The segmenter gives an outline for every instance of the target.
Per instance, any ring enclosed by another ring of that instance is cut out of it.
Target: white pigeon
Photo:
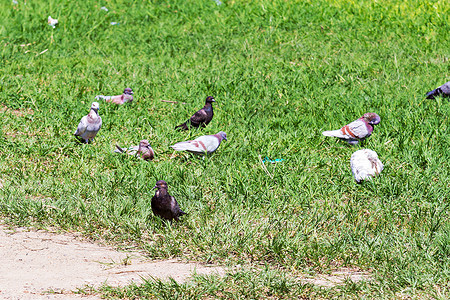
[[[99,102],[93,102],[90,110],[89,114],[83,117],[80,121],[76,131],[73,135],[81,137],[84,143],[88,143],[88,142],[93,140],[97,133],[100,129],[102,124],[102,120],[98,113],[99,107]]]
[[[182,142],[177,143],[171,146],[174,150],[179,151],[187,151],[192,153],[201,154],[209,154],[213,152],[218,149],[222,140],[227,140],[226,132],[221,131],[214,135],[201,136],[193,140]]]
[[[380,161],[376,152],[372,150],[368,149],[362,149],[353,153],[350,160],[350,164],[353,175],[357,183],[359,183],[363,180],[370,179],[375,176],[381,173],[384,167],[381,161]]]

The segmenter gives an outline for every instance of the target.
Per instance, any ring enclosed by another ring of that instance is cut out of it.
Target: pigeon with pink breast
[[[346,141],[351,145],[355,145],[359,143],[357,142],[363,141],[372,134],[375,125],[379,124],[381,120],[379,115],[375,113],[366,113],[360,118],[342,127],[341,129],[329,131],[325,131],[322,133],[324,136],[335,137]]]
[[[93,102],[90,109],[90,112],[80,120],[79,124],[76,131],[74,135],[80,138],[83,143],[87,143],[92,142],[95,137],[100,129],[102,124],[102,120],[98,113],[99,107],[99,102]]]
[[[201,136],[193,140],[186,141],[177,143],[171,146],[174,150],[179,151],[187,151],[192,153],[201,154],[208,154],[212,153],[218,149],[222,141],[223,140],[227,140],[227,136],[225,132],[221,131],[216,134],[212,135]]]

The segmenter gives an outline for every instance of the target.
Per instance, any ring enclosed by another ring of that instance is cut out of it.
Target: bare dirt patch
[[[152,261],[137,252],[122,252],[90,242],[83,241],[75,235],[67,234],[58,234],[45,231],[28,231],[27,229],[19,228],[12,231],[0,225],[0,299],[98,299],[96,295],[84,296],[72,292],[87,285],[96,287],[106,284],[113,286],[124,286],[132,282],[139,283],[150,277],[162,279],[174,278],[179,283],[187,281],[194,272],[198,274],[225,274],[225,269],[194,263],[183,263],[176,260]]]
[[[0,112],[5,113],[3,112],[8,112],[14,115],[19,117],[23,117],[25,115],[33,115],[34,113],[34,112],[31,108],[23,109],[17,110],[19,109],[14,110],[9,108],[3,104],[0,104]]]
[[[329,274],[322,274],[318,275],[313,278],[302,278],[301,281],[306,283],[310,283],[319,286],[327,288],[335,287],[340,285],[344,285],[346,281],[351,281],[355,283],[362,281],[367,281],[371,280],[371,276],[369,273],[361,271],[345,268],[341,268],[341,269],[334,271]]]
[[[11,230],[0,224],[0,299],[101,299],[96,295],[86,295],[74,293],[79,289],[87,287],[98,287],[104,284],[111,286],[123,286],[133,283],[142,283],[143,279],[154,278],[166,280],[172,278],[180,283],[188,281],[193,274],[215,274],[223,276],[226,272],[224,268],[196,263],[184,263],[177,260],[151,261],[138,252],[127,252],[114,250],[113,248],[82,240],[81,235],[71,234],[60,234],[44,231],[34,231],[22,228]],[[370,273],[354,269],[342,268],[328,274],[322,274],[311,277],[306,276],[296,277],[300,282],[312,284],[326,288],[330,288],[342,285],[347,281],[357,282],[371,280]]]

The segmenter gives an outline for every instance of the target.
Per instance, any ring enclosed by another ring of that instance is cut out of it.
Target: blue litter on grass
[[[272,160],[267,157],[266,156],[263,160],[263,162],[266,162],[275,163],[284,161],[284,159],[278,159]]]

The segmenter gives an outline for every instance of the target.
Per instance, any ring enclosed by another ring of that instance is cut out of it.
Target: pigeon
[[[139,144],[139,145],[128,147],[130,148],[124,149],[122,148],[116,144],[116,148],[113,152],[120,153],[126,153],[129,155],[133,155],[140,158],[144,160],[153,160],[154,156],[154,152],[149,143],[148,140],[141,140]]]
[[[131,88],[126,88],[125,87],[124,92],[122,95],[112,96],[108,96],[98,95],[94,98],[97,100],[105,100],[106,102],[110,102],[121,105],[127,102],[132,102],[133,100],[133,94],[134,94]]]
[[[435,99],[435,96],[441,95],[443,97],[449,97],[450,95],[450,81],[441,86],[427,93],[426,96],[427,99]]]
[[[360,118],[354,121],[338,130],[328,131],[324,131],[322,134],[325,136],[336,137],[346,141],[351,145],[356,145],[359,141],[363,141],[363,140],[371,135],[373,131],[373,126],[379,124],[381,120],[379,116],[375,113],[366,113]]]
[[[168,193],[168,188],[167,183],[163,180],[159,180],[153,188],[157,190],[152,198],[151,203],[151,207],[154,214],[166,220],[172,221],[174,218],[177,222],[180,216],[187,214],[181,210],[175,198]]]
[[[368,149],[363,149],[357,151],[353,153],[350,160],[350,164],[353,175],[357,183],[361,183],[361,181],[365,180],[380,174],[384,167],[381,161],[380,161],[376,152],[372,150]]]
[[[98,113],[99,107],[99,102],[93,102],[90,110],[89,114],[83,117],[80,121],[76,131],[73,135],[80,137],[84,143],[92,142],[94,138],[100,129],[102,124],[102,120]]]
[[[191,118],[182,124],[179,125],[174,128],[178,128],[182,130],[187,130],[189,129],[188,125],[196,128],[201,127],[205,127],[209,124],[213,117],[213,110],[212,103],[216,101],[215,100],[212,96],[207,96],[205,106],[194,114]]]
[[[177,143],[171,146],[174,150],[179,151],[187,151],[192,153],[201,154],[209,154],[213,152],[218,149],[222,140],[227,140],[226,132],[221,131],[214,135],[201,136],[193,140],[182,142]]]

